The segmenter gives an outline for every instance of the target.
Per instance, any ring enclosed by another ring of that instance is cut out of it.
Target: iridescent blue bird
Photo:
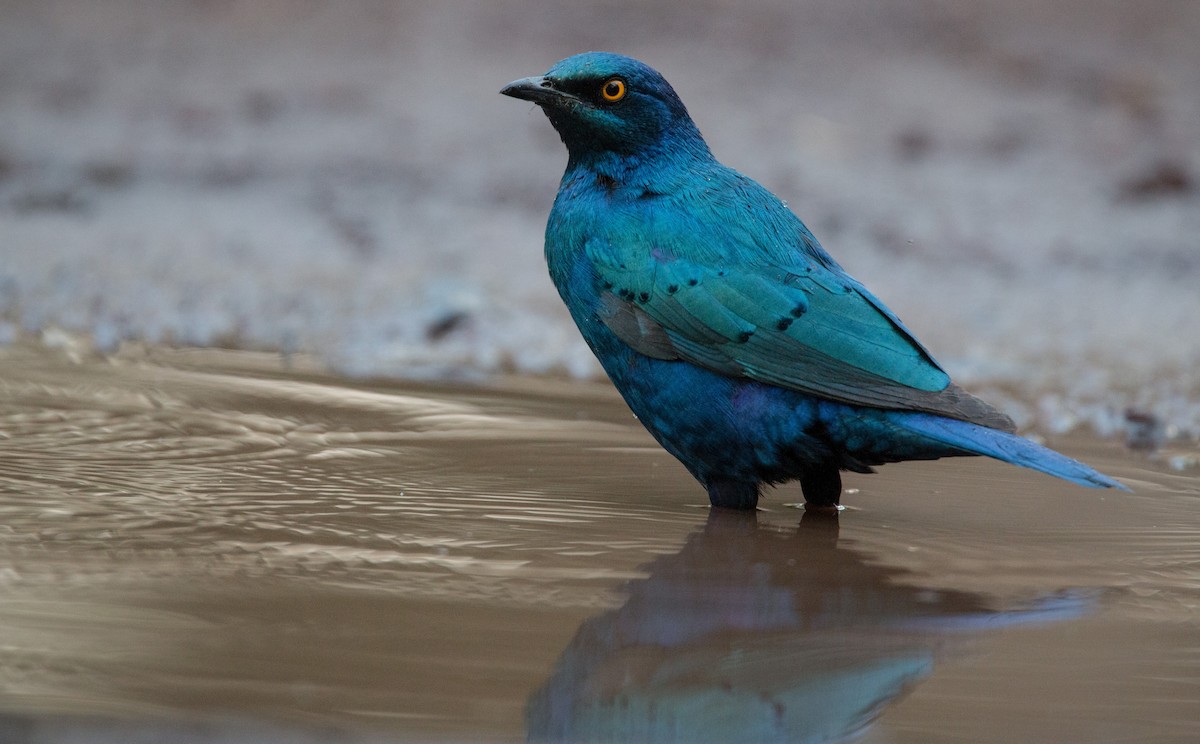
[[[842,470],[867,472],[880,463],[982,454],[1092,487],[1124,487],[1089,467],[1015,435],[1010,418],[959,388],[891,310],[839,266],[802,222],[773,193],[716,160],[674,90],[660,74],[634,58],[594,52],[566,58],[541,76],[514,81],[500,93],[540,105],[568,149],[568,162],[546,228],[545,253],[552,279],[584,338],[627,403],[652,435],[703,484],[714,507],[755,508],[763,485],[798,480],[808,505],[828,507],[840,502]]]

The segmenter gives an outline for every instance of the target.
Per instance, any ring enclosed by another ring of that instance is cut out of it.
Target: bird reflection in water
[[[838,741],[862,732],[887,705],[929,674],[949,638],[1000,626],[1047,622],[1082,616],[1091,602],[1080,594],[1055,595],[1020,610],[995,611],[980,594],[920,589],[912,573],[870,561],[864,553],[839,545],[837,516],[806,513],[797,529],[758,525],[756,514],[713,508],[705,526],[690,536],[680,553],[658,558],[647,566],[648,577],[632,582],[624,606],[586,620],[557,662],[550,680],[529,698],[526,714],[530,741]]]

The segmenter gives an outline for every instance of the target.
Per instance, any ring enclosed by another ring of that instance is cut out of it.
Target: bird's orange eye
[[[624,82],[618,78],[612,78],[605,83],[601,90],[601,95],[604,100],[611,103],[621,100],[626,95],[626,86]]]

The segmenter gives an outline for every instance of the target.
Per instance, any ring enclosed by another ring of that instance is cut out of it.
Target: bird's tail
[[[1126,486],[1086,465],[1017,435],[958,420],[922,413],[910,413],[904,416],[903,425],[910,430],[952,447],[1033,469],[1083,486],[1097,488],[1115,488],[1128,491]]]

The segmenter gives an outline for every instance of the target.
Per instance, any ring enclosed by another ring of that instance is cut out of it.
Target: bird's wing
[[[948,375],[891,312],[866,289],[831,262],[811,260],[798,250],[785,267],[764,261],[706,257],[703,261],[682,257],[682,251],[649,250],[643,240],[593,240],[585,249],[602,283],[600,318],[619,338],[643,354],[660,359],[682,359],[726,375],[739,376],[843,402],[883,408],[921,410],[1011,431],[1013,424],[1006,416],[952,384]]]

